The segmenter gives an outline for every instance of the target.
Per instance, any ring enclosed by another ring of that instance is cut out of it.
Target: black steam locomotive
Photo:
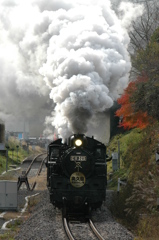
[[[47,170],[47,186],[49,190],[51,203],[56,207],[63,209],[63,213],[65,216],[69,213],[83,213],[86,215],[90,213],[90,210],[99,208],[102,204],[105,199],[106,195],[107,176],[106,153],[106,146],[93,138],[88,137],[83,134],[75,134],[70,136],[66,142],[62,144],[62,139],[58,139],[52,142],[48,146],[48,155],[46,164]]]

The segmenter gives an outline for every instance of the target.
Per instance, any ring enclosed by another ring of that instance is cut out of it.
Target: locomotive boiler
[[[62,139],[58,139],[52,142],[48,145],[47,160],[46,164],[47,170],[47,186],[49,191],[50,197],[50,201],[54,206],[58,208],[62,208],[64,215],[76,213],[79,214],[84,213],[85,215],[89,215],[91,210],[94,209],[100,208],[106,196],[107,175],[106,154],[106,146],[102,143],[98,141],[83,134],[74,134],[69,137],[65,143],[62,143]]]

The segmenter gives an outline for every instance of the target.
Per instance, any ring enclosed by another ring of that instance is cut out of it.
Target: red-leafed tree
[[[147,77],[144,75],[140,76],[142,77],[138,77],[136,81],[130,82],[128,86],[125,90],[123,95],[118,99],[118,104],[122,105],[121,106],[121,108],[116,111],[116,116],[120,117],[122,119],[119,124],[119,126],[124,128],[125,129],[129,129],[137,127],[138,128],[142,129],[146,127],[149,124],[150,118],[147,114],[147,112],[142,112],[141,110],[136,112],[134,108],[134,105],[135,103],[133,99],[133,95],[137,88],[137,85],[142,82],[146,82],[147,81]]]

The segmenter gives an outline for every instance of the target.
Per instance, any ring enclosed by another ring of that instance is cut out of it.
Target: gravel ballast
[[[54,208],[54,206],[50,203],[48,190],[46,188],[46,171],[45,166],[42,171],[43,175],[40,181],[36,186],[36,191],[27,191],[24,185],[18,192],[18,215],[22,215],[21,216],[23,223],[19,226],[20,230],[14,239],[17,240],[48,240],[52,239],[59,240],[63,240],[68,239],[65,233],[62,221],[62,215],[60,210]],[[102,206],[101,210],[93,211],[92,215],[92,219],[95,225],[105,240],[133,240],[135,236],[124,227],[121,224],[117,223],[110,212],[107,207],[111,201],[112,191],[108,190],[106,196],[106,201]],[[93,240],[92,235],[88,233],[88,228],[83,224],[76,224],[71,226],[74,230],[73,234],[76,236],[82,236],[77,239],[82,239]],[[38,198],[39,200],[29,212],[30,216],[24,222],[24,216],[26,214],[21,212],[25,210],[26,198],[28,196],[34,195],[39,193]],[[2,230],[1,228],[5,222],[3,215],[0,219],[0,235],[3,235],[7,230]],[[21,170],[12,172],[15,174],[15,178],[17,178],[22,170],[26,168],[23,165]],[[37,173],[36,168],[34,175],[34,170],[32,173],[33,176]],[[29,183],[31,180],[29,178]]]
[[[64,229],[63,227],[61,211],[55,209],[49,201],[49,195],[47,190],[40,193],[40,202],[36,205],[34,210],[30,217],[21,226],[20,230],[18,234],[15,238],[15,240],[43,240],[54,239],[63,240],[68,238],[65,235]],[[102,209],[93,212],[92,216],[92,220],[102,236],[106,239],[113,240],[133,240],[135,236],[124,227],[120,224],[115,221],[107,207],[106,204],[103,204]],[[86,240],[93,239],[88,234],[84,228],[82,228],[82,234],[86,234]],[[111,196],[111,192],[107,191],[107,201],[109,204]],[[77,226],[77,232],[79,229]]]

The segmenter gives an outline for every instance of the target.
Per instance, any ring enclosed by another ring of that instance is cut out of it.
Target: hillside
[[[148,126],[145,130],[134,129],[130,131],[125,132],[124,134],[118,135],[111,139],[108,149],[108,152],[118,152],[118,147],[120,144],[120,169],[113,173],[112,181],[109,185],[109,188],[117,189],[117,178],[119,177],[122,179],[127,180],[127,185],[123,187],[118,196],[115,191],[113,202],[112,203],[111,210],[118,219],[123,222],[128,226],[135,231],[137,235],[141,237],[136,239],[158,239],[159,221],[159,213],[158,209],[157,200],[159,197],[159,166],[156,162],[156,153],[159,147],[159,124],[155,123],[154,125]],[[112,163],[108,163],[108,173],[112,172]]]

